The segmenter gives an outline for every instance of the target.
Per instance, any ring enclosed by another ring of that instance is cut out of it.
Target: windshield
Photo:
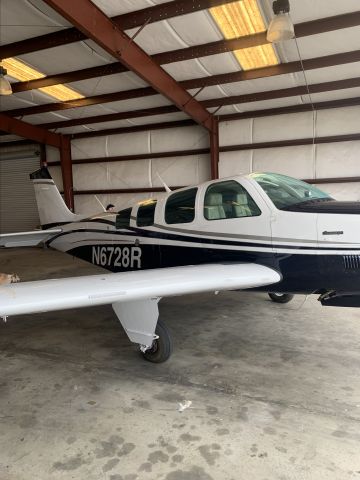
[[[302,181],[284,175],[271,173],[255,173],[250,175],[262,188],[274,204],[279,209],[285,209],[296,204],[317,200],[319,201],[326,200],[332,200],[332,197],[315,187]]]

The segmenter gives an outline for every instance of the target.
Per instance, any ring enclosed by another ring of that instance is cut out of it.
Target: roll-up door
[[[35,156],[31,156],[26,158],[12,159],[1,159],[0,153],[0,233],[8,233],[32,230],[40,224],[39,219],[33,185],[29,178],[29,174],[39,168],[40,162],[39,157]]]

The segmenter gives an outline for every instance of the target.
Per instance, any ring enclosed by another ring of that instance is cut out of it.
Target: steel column
[[[212,128],[209,133],[210,137],[210,150],[211,172],[211,179],[215,179],[219,178],[218,163],[219,165],[219,125],[217,117],[212,117]]]
[[[70,138],[66,136],[61,136],[60,155],[60,162],[62,174],[63,181],[64,197],[65,202],[70,210],[73,211],[74,209],[74,200],[73,183],[72,166],[71,149],[71,145]]]

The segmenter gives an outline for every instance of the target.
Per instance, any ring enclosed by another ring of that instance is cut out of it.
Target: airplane
[[[300,180],[276,173],[254,173],[215,180],[165,193],[116,212],[105,212],[89,217],[72,213],[65,204],[47,168],[43,166],[30,176],[33,181],[42,230],[0,235],[0,247],[36,246],[41,243],[109,270],[109,274],[17,283],[0,287],[0,317],[6,320],[8,316],[110,304],[131,341],[138,344],[145,359],[155,363],[165,362],[172,353],[172,341],[165,324],[159,320],[158,302],[164,297],[194,293],[236,290],[272,291],[275,295],[318,294],[322,305],[360,307],[360,228],[359,224],[360,202],[337,201],[317,188]]]

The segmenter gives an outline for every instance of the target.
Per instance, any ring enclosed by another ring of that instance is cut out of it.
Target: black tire
[[[285,304],[289,302],[293,299],[294,295],[290,294],[284,294],[273,292],[268,294],[270,298],[273,302],[278,303]]]
[[[156,329],[155,333],[159,338],[154,340],[152,347],[142,353],[143,357],[148,361],[155,363],[162,363],[169,359],[171,355],[172,351],[172,341],[168,331],[163,322],[158,320]]]

